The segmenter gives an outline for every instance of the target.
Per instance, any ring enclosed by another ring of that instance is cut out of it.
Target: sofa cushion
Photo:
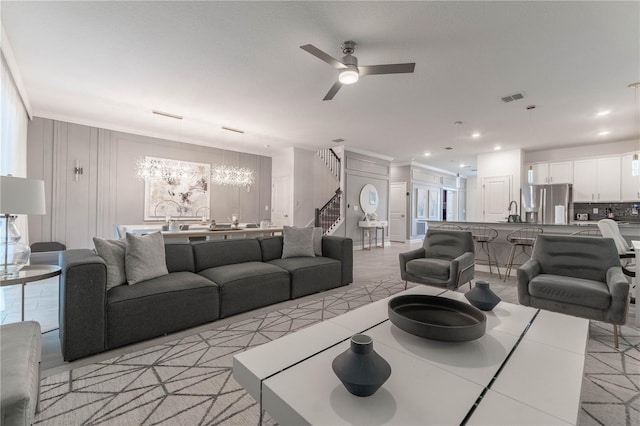
[[[313,241],[313,228],[306,227],[304,228],[300,228],[285,226],[283,228],[283,243],[282,258],[297,257],[314,257],[315,255]]]
[[[341,262],[337,260],[324,257],[293,257],[295,258],[277,259],[268,262],[288,271],[291,276],[291,298],[297,298],[310,294],[341,286]]]
[[[529,283],[529,292],[532,296],[540,298],[553,300],[558,302],[592,307],[596,309],[608,309],[611,302],[611,297],[606,283],[585,279],[546,274],[540,274],[533,278]]]
[[[193,246],[189,243],[169,243],[165,245],[165,260],[168,272],[179,272],[183,271],[188,272],[195,272],[195,262],[193,252]]]
[[[193,248],[195,261],[195,269],[197,273],[207,269],[226,265],[247,262],[260,262],[262,259],[260,245],[256,239],[233,239],[229,240],[211,241],[198,242],[193,244]]]
[[[313,230],[313,247],[315,256],[322,256],[322,241],[323,231],[322,227],[314,227]]]
[[[119,286],[112,289],[107,293],[107,349],[155,337],[215,320],[219,318],[219,290],[216,284],[199,275],[188,272],[176,272],[144,281],[132,286]]]
[[[127,282],[131,285],[167,274],[168,272],[165,259],[165,248],[163,236],[159,231],[145,235],[139,235],[127,233],[126,238],[127,243],[125,255],[125,265]]]
[[[448,259],[426,258],[422,258],[420,259],[415,259],[407,262],[406,269],[408,273],[417,276],[427,276],[433,278],[440,279],[445,281],[449,279],[450,267],[451,263]]]
[[[274,265],[258,262],[245,262],[245,263],[225,265],[200,271],[200,275],[216,283],[220,289],[220,318],[290,299],[290,278],[288,272]]]
[[[267,262],[276,259],[280,259],[282,256],[283,236],[280,235],[276,236],[262,237],[256,238],[259,242],[261,248],[262,256],[262,261]]]
[[[105,261],[107,270],[106,283],[107,290],[127,282],[125,266],[125,256],[127,243],[125,238],[117,240],[110,240],[94,237],[93,240],[97,254]]]

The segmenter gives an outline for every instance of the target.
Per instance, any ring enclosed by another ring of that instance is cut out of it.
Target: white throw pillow
[[[131,285],[160,276],[168,274],[165,256],[165,249],[163,236],[159,231],[142,236],[129,233],[126,234],[127,245],[126,249],[125,262],[126,275],[128,284]]]
[[[107,278],[106,289],[107,291],[114,287],[126,283],[127,281],[125,266],[125,256],[127,243],[125,238],[114,240],[110,240],[94,237],[93,240],[97,254],[105,261],[107,269]]]
[[[283,245],[282,258],[299,257],[315,257],[313,241],[313,228],[307,227],[303,228],[299,228],[284,226],[283,231]]]

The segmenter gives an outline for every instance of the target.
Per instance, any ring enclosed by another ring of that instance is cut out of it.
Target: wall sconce
[[[83,169],[84,168],[80,167],[80,163],[79,160],[75,160],[73,169],[74,177],[74,181],[78,181],[81,174],[82,175],[83,173]]]

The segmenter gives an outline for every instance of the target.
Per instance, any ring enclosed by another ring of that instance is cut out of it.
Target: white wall
[[[466,216],[465,221],[473,222],[477,222],[482,220],[481,210],[479,208],[479,202],[478,197],[479,197],[477,181],[477,177],[467,177],[466,196]]]
[[[496,153],[480,154],[477,159],[477,179],[476,186],[477,198],[475,204],[476,212],[475,216],[481,221],[483,217],[482,212],[482,198],[483,194],[482,187],[483,179],[492,177],[511,176],[512,184],[511,199],[520,201],[520,184],[522,171],[523,155],[522,150],[511,150],[509,151],[501,151]],[[467,191],[471,190],[470,185],[467,185]],[[472,208],[469,204],[468,209]]]

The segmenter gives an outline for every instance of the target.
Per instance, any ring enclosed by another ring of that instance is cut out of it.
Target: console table
[[[368,221],[359,221],[358,225],[361,229],[361,242],[362,250],[365,250],[364,239],[365,241],[365,229],[368,234],[369,238],[368,250],[372,249],[371,248],[372,238],[372,230],[375,234],[375,247],[380,247],[384,248],[385,237],[384,235],[385,233],[384,228],[388,225],[388,221],[382,221],[374,220]],[[381,246],[378,245],[377,234],[378,229],[382,229],[382,242]]]
[[[272,227],[266,228],[247,228],[241,227],[236,229],[232,228],[224,228],[212,230],[205,226],[196,224],[196,225],[191,224],[189,230],[169,231],[161,231],[162,225],[156,224],[150,224],[146,225],[120,225],[122,231],[139,234],[146,234],[160,231],[166,241],[177,242],[188,242],[191,238],[206,239],[225,239],[237,237],[248,237],[271,236],[283,233],[283,228]]]
[[[588,320],[503,302],[487,314],[487,330],[485,336],[470,342],[450,343],[424,339],[404,332],[388,322],[387,298],[294,333],[234,356],[233,376],[279,424],[512,424],[576,424],[580,407],[580,397],[588,333]],[[373,338],[374,349],[390,363],[393,371],[389,380],[371,397],[363,398],[351,395],[331,370],[332,359],[349,347],[349,339],[355,333],[365,333]],[[425,286],[418,286],[398,294],[419,294],[438,295],[465,301],[463,294]]]

